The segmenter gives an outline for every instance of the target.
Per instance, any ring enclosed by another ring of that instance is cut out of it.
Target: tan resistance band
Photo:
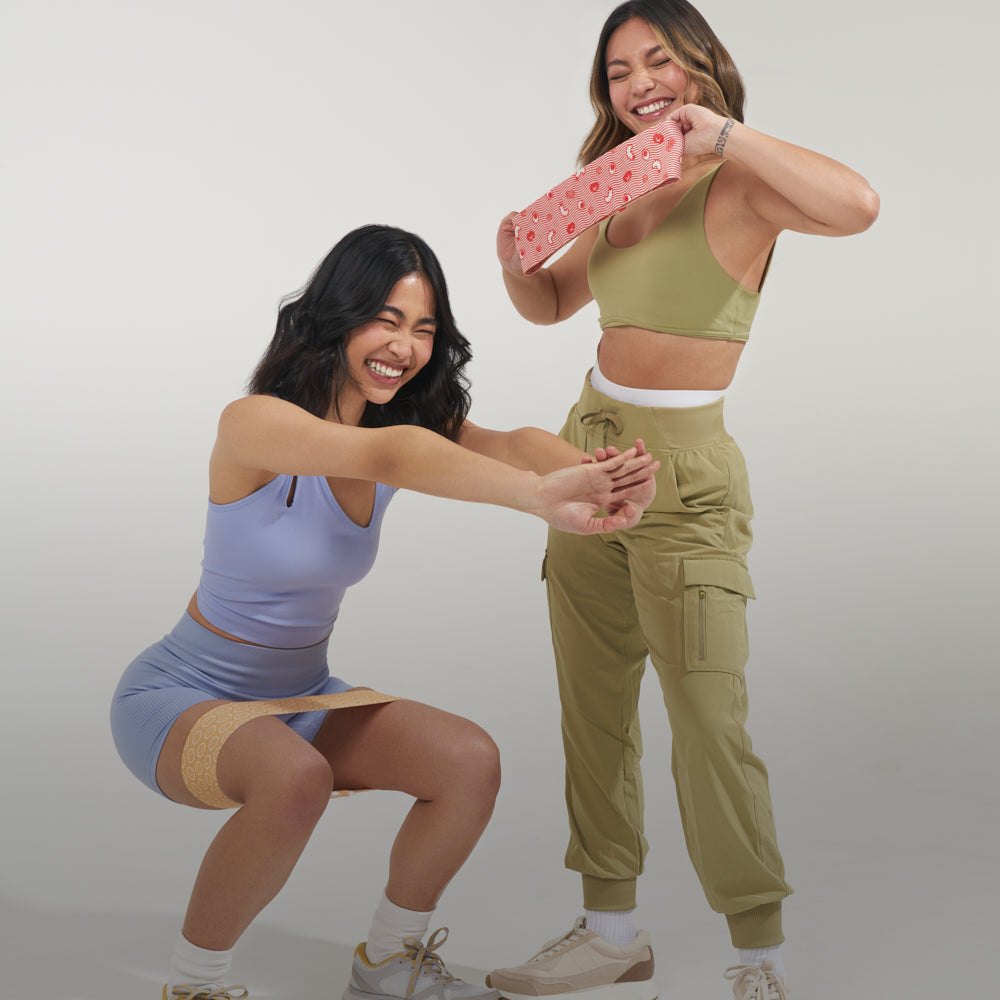
[[[210,709],[197,720],[189,733],[184,746],[181,764],[183,780],[189,791],[202,802],[214,808],[238,808],[242,804],[232,800],[220,788],[216,772],[219,754],[226,741],[242,725],[259,717],[321,710],[332,710],[390,702],[400,700],[397,696],[387,695],[367,688],[356,688],[340,693],[259,701],[229,702]],[[354,793],[349,790],[333,792],[331,797],[341,797]]]

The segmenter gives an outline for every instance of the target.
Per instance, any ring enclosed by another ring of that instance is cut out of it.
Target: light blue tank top
[[[395,489],[379,483],[376,487],[373,512],[367,527],[358,526],[340,509],[324,477],[293,477],[281,474],[248,497],[222,506],[209,501],[201,576],[197,597],[199,608],[209,622],[232,636],[261,645],[288,648],[308,646],[325,639],[334,625],[346,589],[369,573],[377,553],[383,516]]]

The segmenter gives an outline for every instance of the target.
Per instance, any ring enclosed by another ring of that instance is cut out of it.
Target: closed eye
[[[609,82],[619,82],[628,78],[630,71],[626,69],[622,70],[616,70],[613,76],[609,66],[608,73],[608,78]],[[655,62],[647,61],[647,65],[651,68],[660,68],[665,66],[673,61],[670,57],[665,57]]]

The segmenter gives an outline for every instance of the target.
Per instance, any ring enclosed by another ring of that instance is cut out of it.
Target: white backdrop
[[[107,727],[107,701],[125,663],[174,624],[196,583],[206,494],[206,463],[218,410],[236,395],[271,334],[278,298],[300,286],[332,243],[356,224],[384,221],[420,232],[442,258],[460,325],[473,342],[474,420],[489,426],[559,426],[595,353],[596,306],[555,329],[530,328],[505,299],[492,246],[497,220],[569,172],[590,119],[586,90],[591,53],[610,0],[345,4],[331,0],[153,2],[5,0],[0,15],[2,212],[4,684],[0,723],[3,806],[0,881],[0,977],[6,994],[72,1000],[155,998],[195,869],[220,817],[173,806],[141,787],[116,759]],[[997,15],[950,12],[947,20],[889,0],[847,0],[835,6],[707,0],[700,5],[747,78],[749,124],[842,159],[865,174],[882,196],[882,216],[869,233],[841,241],[783,235],[742,369],[727,398],[727,422],[748,455],[756,501],[750,731],[770,767],[779,832],[795,894],[785,909],[791,984],[804,997],[982,995],[991,972],[1000,874],[996,734],[997,407],[995,402],[996,142],[985,69]],[[379,565],[347,599],[332,647],[335,673],[472,716],[501,744],[506,778],[495,819],[438,913],[453,928],[444,956],[471,973],[522,960],[579,913],[578,879],[561,868],[565,838],[558,712],[539,569],[545,525],[512,512],[400,494],[387,517]],[[235,971],[262,996],[338,996],[384,881],[387,850],[406,801],[374,793],[333,804],[288,886],[247,935]],[[669,736],[653,677],[643,693],[650,858],[641,885],[639,921],[654,934],[663,996],[728,996],[720,969],[731,960],[724,921],[707,910],[684,852],[668,769]]]

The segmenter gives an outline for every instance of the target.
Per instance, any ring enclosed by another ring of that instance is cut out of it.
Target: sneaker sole
[[[348,987],[343,994],[342,1000],[403,1000],[399,997],[375,992],[360,991]]]
[[[349,986],[343,994],[342,1000],[403,1000],[398,995],[386,994],[356,990]],[[486,988],[482,992],[481,996],[482,1000],[492,1000],[492,998],[498,991],[490,992],[490,988]],[[540,1000],[540,998],[532,998],[532,1000]]]
[[[496,987],[505,1000],[556,1000],[556,998],[586,998],[586,1000],[658,1000],[659,995],[655,980],[644,980],[631,982],[617,983],[582,989],[571,989],[556,993],[536,995],[532,994],[521,994]]]
[[[349,986],[344,992],[342,996],[342,1000],[391,1000],[387,995],[378,993],[354,990]],[[400,998],[392,998],[392,1000],[400,1000]]]

